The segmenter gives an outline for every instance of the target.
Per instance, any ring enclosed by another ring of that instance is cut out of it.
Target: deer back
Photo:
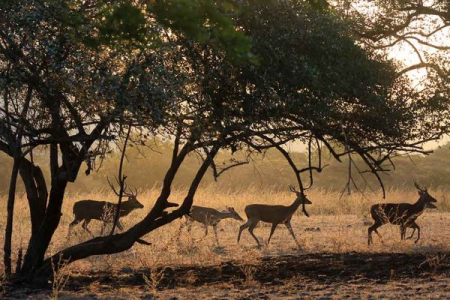
[[[415,204],[401,203],[388,203],[384,204],[377,204],[372,206],[371,211],[372,217],[376,220],[378,219],[382,224],[389,223],[397,225],[403,224],[414,221],[423,211],[425,207],[416,206]]]
[[[280,223],[290,218],[295,211],[296,210],[289,206],[275,205],[254,204],[246,206],[245,211],[248,219],[256,219],[268,223]]]
[[[433,203],[438,201],[428,193],[427,189],[423,189],[415,182],[413,183],[418,190],[419,198],[414,204],[404,203],[396,203],[376,204],[371,207],[371,214],[373,219],[383,224],[388,223],[399,225],[403,225],[414,221],[423,213],[426,208],[437,208]]]
[[[77,219],[81,220],[84,219],[92,219],[101,220],[103,216],[105,211],[110,209],[118,205],[108,202],[104,201],[88,200],[82,200],[75,203],[73,207],[73,213]]]
[[[219,217],[223,214],[222,213],[215,209],[206,207],[196,206],[192,206],[189,216],[194,220],[201,223],[208,225],[215,225],[223,218]]]

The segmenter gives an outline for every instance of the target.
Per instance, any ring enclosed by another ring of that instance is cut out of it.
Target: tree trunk
[[[42,225],[34,237],[30,240],[24,260],[23,266],[21,270],[21,276],[31,279],[34,273],[43,263],[45,254],[47,250],[53,235],[59,224],[61,216],[62,216],[61,211],[65,190],[67,185],[67,181],[54,178],[52,181],[52,186],[49,198],[49,204]]]
[[[28,160],[22,157],[22,159],[19,172],[25,187],[30,211],[31,225],[31,240],[39,229],[44,219],[46,210],[48,194],[45,179],[41,170],[41,169]]]
[[[7,222],[5,231],[4,252],[4,259],[5,271],[6,275],[11,275],[12,270],[11,263],[12,242],[13,224],[14,210],[16,187],[18,174],[20,166],[21,158],[15,158],[11,175],[9,190],[7,206]]]

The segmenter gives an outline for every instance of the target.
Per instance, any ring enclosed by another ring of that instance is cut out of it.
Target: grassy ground
[[[438,201],[438,210],[425,212],[416,222],[422,227],[422,239],[416,244],[411,240],[401,241],[398,227],[387,225],[378,230],[383,236],[384,244],[374,234],[374,246],[367,246],[368,211],[372,204],[382,202],[415,202],[418,197],[416,192],[389,191],[385,201],[377,194],[353,195],[340,198],[340,194],[313,190],[307,196],[314,204],[308,207],[311,217],[307,218],[299,211],[293,218],[292,224],[302,248],[298,250],[287,230],[281,226],[276,231],[269,246],[258,249],[248,231],[243,232],[240,244],[235,243],[240,222],[233,220],[223,220],[219,226],[220,246],[216,245],[213,233],[205,237],[203,227],[195,224],[190,232],[180,226],[185,220],[178,220],[144,237],[154,245],[150,246],[137,245],[130,250],[120,254],[90,258],[71,264],[59,275],[71,277],[61,298],[81,297],[89,299],[98,297],[123,299],[136,298],[147,298],[153,295],[169,299],[175,296],[183,299],[204,298],[258,298],[337,297],[363,298],[378,297],[394,298],[404,295],[405,286],[411,286],[418,290],[411,291],[411,297],[450,297],[450,290],[444,287],[450,283],[450,278],[447,274],[447,256],[441,253],[449,252],[450,203],[445,198],[445,190],[429,190]],[[219,209],[232,205],[245,220],[244,207],[251,203],[265,203],[289,205],[296,197],[291,193],[262,192],[251,188],[240,191],[218,191],[212,188],[203,188],[198,193],[194,203]],[[73,203],[81,199],[116,200],[111,194],[99,192],[86,195],[69,194],[64,204],[62,221],[51,245],[50,253],[91,238],[79,225],[68,238],[68,224],[73,220],[72,209]],[[28,210],[25,198],[19,197],[16,208],[13,249],[26,248],[29,231]],[[148,191],[137,197],[146,207],[132,213],[122,220],[126,229],[140,220],[150,210],[158,191]],[[30,296],[34,298],[46,297],[52,292],[19,291],[14,297]],[[262,225],[254,231],[261,240],[267,241],[270,227]],[[91,230],[98,235],[101,223],[93,221],[90,225]],[[178,190],[171,199],[173,203],[183,198],[183,193]],[[0,216],[0,231],[4,232],[5,216]],[[0,200],[0,212],[5,212],[5,199]],[[390,266],[379,274],[380,265]],[[279,274],[268,277],[263,274]]]

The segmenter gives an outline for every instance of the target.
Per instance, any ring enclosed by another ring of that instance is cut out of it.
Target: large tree
[[[182,99],[177,96],[177,87],[183,84],[182,74],[173,72],[174,66],[167,65],[165,58],[168,28],[173,32],[181,32],[192,39],[213,44],[224,49],[230,59],[239,60],[248,52],[248,40],[234,28],[228,18],[213,2],[177,1],[168,2],[162,1],[148,7],[144,2],[133,5],[129,2],[85,1],[69,4],[64,1],[2,1],[0,12],[0,67],[2,93],[0,130],[1,136],[0,149],[15,159],[26,187],[31,215],[32,231],[21,272],[25,275],[31,275],[42,264],[47,248],[59,223],[66,185],[76,180],[81,166],[86,161],[89,173],[92,161],[98,156],[104,155],[112,140],[121,132],[122,125],[146,127],[147,134],[166,124],[172,124],[176,109]],[[48,188],[39,166],[35,166],[32,154],[35,147],[48,147],[51,181]],[[177,14],[179,3],[191,10],[188,21]],[[11,232],[8,231],[5,248],[10,247]],[[8,224],[12,227],[12,205],[9,210]]]
[[[46,183],[30,172],[32,184],[28,194],[32,219],[35,224],[21,270],[22,278],[45,280],[51,273],[52,262],[62,259],[68,263],[94,255],[117,253],[129,249],[145,235],[189,212],[197,189],[209,167],[217,177],[220,173],[214,161],[219,150],[247,149],[251,152],[274,148],[281,152],[294,170],[303,193],[301,173],[308,172],[311,179],[313,170],[322,171],[322,164],[313,166],[311,159],[307,168],[298,168],[283,145],[291,140],[301,140],[310,144],[309,150],[327,148],[338,161],[343,154],[358,153],[376,176],[393,155],[403,151],[422,151],[417,142],[438,136],[439,129],[421,130],[423,124],[429,122],[420,97],[413,93],[404,79],[394,76],[395,66],[373,52],[362,49],[348,33],[348,25],[333,14],[301,1],[286,1],[257,4],[245,1],[237,10],[207,1],[156,1],[150,5],[140,2],[113,4],[87,1],[69,5],[64,1],[5,1],[0,11],[0,72],[3,92],[0,128],[0,149],[35,170],[39,170],[29,156],[35,147],[48,147],[51,176],[48,196]],[[145,218],[125,232],[105,237],[98,237],[62,250],[50,258],[45,257],[48,246],[59,223],[66,185],[76,180],[82,164],[87,163],[89,174],[92,161],[107,153],[108,146],[130,126],[141,129],[139,138],[144,141],[146,135],[157,135],[173,140],[173,156],[156,203]],[[167,213],[172,183],[185,158],[194,151],[203,159],[180,207]],[[189,14],[180,15],[180,4]],[[31,196],[38,190],[38,202]]]

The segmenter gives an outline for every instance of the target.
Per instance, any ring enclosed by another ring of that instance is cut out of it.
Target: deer
[[[298,248],[300,248],[300,245],[297,240],[291,225],[291,220],[293,215],[302,203],[307,204],[312,204],[312,202],[302,193],[298,191],[290,184],[290,190],[298,196],[293,203],[289,206],[278,205],[252,204],[245,207],[245,211],[248,221],[240,227],[238,235],[237,242],[239,243],[242,231],[247,228],[259,247],[262,247],[258,239],[253,232],[255,228],[260,221],[272,224],[269,238],[267,243],[268,245],[275,230],[280,223],[285,225],[293,238]]]
[[[190,225],[195,221],[203,224],[205,229],[205,237],[208,233],[208,226],[212,226],[214,231],[215,238],[218,245],[219,245],[219,241],[217,233],[217,226],[221,220],[229,218],[234,219],[240,221],[244,221],[241,216],[237,213],[233,207],[228,207],[223,211],[219,211],[213,208],[197,206],[192,206],[190,213],[186,216],[187,222],[191,222],[188,225],[188,229],[190,232]]]
[[[80,200],[75,203],[73,207],[73,213],[75,218],[73,222],[69,224],[69,236],[70,234],[72,227],[83,221],[82,227],[90,234],[93,236],[91,232],[87,227],[91,220],[95,219],[103,222],[101,234],[102,236],[105,224],[114,222],[114,218],[117,210],[118,204],[105,201],[89,200]],[[136,188],[135,192],[131,191],[124,191],[122,195],[128,198],[128,200],[121,203],[119,218],[126,216],[136,209],[141,209],[144,207],[137,199],[138,192]],[[123,226],[118,219],[117,224],[118,229],[123,231]],[[119,194],[110,183],[110,185],[116,195],[119,196]]]
[[[427,208],[432,209],[438,208],[433,204],[438,201],[430,195],[426,189],[421,189],[415,181],[414,186],[418,189],[419,199],[414,204],[406,203],[394,203],[376,204],[372,206],[370,210],[374,223],[373,225],[368,228],[368,245],[372,245],[372,232],[374,232],[378,235],[380,239],[382,238],[377,229],[383,225],[390,223],[391,224],[400,226],[401,240],[405,240],[406,232],[406,228],[413,228],[413,233],[407,239],[412,239],[416,230],[418,231],[418,236],[414,243],[417,243],[420,239],[420,228],[416,222],[416,220]]]

